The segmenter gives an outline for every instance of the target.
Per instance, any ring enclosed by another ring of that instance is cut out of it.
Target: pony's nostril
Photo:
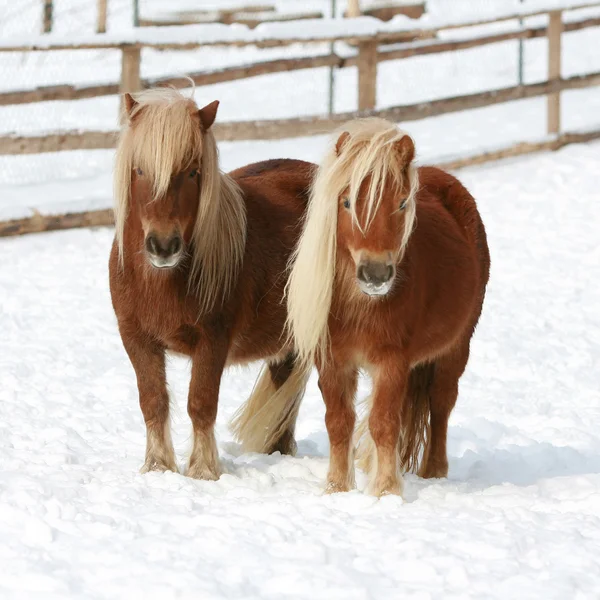
[[[146,239],[146,248],[149,253],[156,255],[158,254],[158,247],[157,240],[155,236],[151,234]]]
[[[387,270],[387,281],[391,280],[394,274],[394,269],[392,265],[388,265]]]
[[[180,236],[175,236],[171,241],[168,249],[170,254],[173,255],[177,254],[181,249],[182,245]]]
[[[358,279],[366,283],[370,283],[370,277],[367,270],[364,265],[360,265],[357,270],[357,275]]]

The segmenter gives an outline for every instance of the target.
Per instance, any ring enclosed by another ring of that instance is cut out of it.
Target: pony
[[[167,351],[191,357],[191,377],[187,408],[193,427],[193,445],[186,474],[193,478],[217,480],[221,472],[214,432],[221,376],[226,366],[264,359],[266,364],[249,402],[265,403],[262,394],[293,408],[303,395],[307,374],[298,369],[292,343],[283,335],[286,319],[284,291],[287,280],[287,264],[301,230],[301,221],[306,209],[314,165],[296,160],[273,160],[252,164],[227,174],[221,172],[212,127],[217,114],[218,100],[199,109],[194,100],[173,89],[159,88],[124,96],[124,111],[115,160],[114,185],[115,237],[109,260],[110,291],[121,339],[136,374],[140,406],[146,426],[147,445],[142,471],[178,471],[170,433],[169,408],[165,363]],[[268,450],[295,453],[293,417],[289,417]]]
[[[330,442],[330,460],[326,492],[344,492],[354,487],[354,452],[369,476],[369,491],[375,495],[403,494],[402,470],[415,470],[424,478],[447,477],[448,467],[446,444],[449,417],[458,397],[458,382],[468,362],[470,342],[481,313],[491,263],[485,231],[473,197],[455,177],[437,168],[416,166],[414,140],[393,123],[376,118],[353,120],[335,134],[333,143],[315,176],[302,233],[291,261],[291,272],[287,288],[288,326],[299,364],[316,364],[320,388],[326,407],[326,426]],[[356,418],[354,405],[359,369],[367,372],[374,382],[366,413],[353,441]]]

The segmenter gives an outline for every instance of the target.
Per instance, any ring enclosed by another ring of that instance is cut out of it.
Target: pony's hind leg
[[[174,472],[178,471],[170,433],[169,404],[169,398],[166,385],[165,352],[162,347],[137,331],[135,327],[119,323],[124,346],[136,373],[140,405],[144,418],[147,430],[147,441],[145,459],[141,472],[170,470]]]
[[[290,413],[286,421],[286,427],[279,437],[266,452],[270,454],[278,451],[282,454],[293,456],[296,454],[297,446],[295,439],[295,430],[300,402],[299,398],[290,409]],[[279,390],[288,380],[294,370],[295,362],[295,355],[290,352],[283,361],[270,363],[268,367],[272,383],[275,390]]]
[[[469,338],[449,353],[437,359],[435,363],[435,372],[431,386],[430,403],[430,436],[419,473],[422,478],[442,478],[447,477],[448,471],[447,446],[447,438],[448,422],[458,396],[458,382],[466,367],[469,355]]]
[[[401,430],[401,420],[402,406],[405,399],[409,369],[403,357],[393,356],[387,358],[378,364],[375,372],[372,407],[369,419],[369,428],[376,450],[375,455],[376,461],[371,461],[373,467],[376,472],[370,483],[370,490],[373,495],[380,496],[389,494],[402,495],[403,489],[403,480],[400,470],[400,459],[398,449]]]
[[[331,361],[319,368],[319,385],[326,407],[326,415],[325,420],[330,443],[330,462],[326,489],[326,493],[345,492],[355,487],[353,448],[352,442],[356,417],[355,416],[354,402],[357,386],[358,373],[354,367],[342,366],[337,366]]]

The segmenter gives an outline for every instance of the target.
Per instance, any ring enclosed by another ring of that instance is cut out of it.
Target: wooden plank
[[[409,105],[402,105],[379,110],[339,113],[329,116],[256,121],[242,121],[214,124],[215,134],[220,141],[236,141],[262,139],[267,140],[298,137],[326,133],[348,120],[362,116],[376,116],[398,122],[404,122],[517,100],[542,96],[562,90],[583,88],[600,85],[600,72],[563,79],[507,88]],[[65,150],[113,148],[115,144],[116,132],[89,132],[68,131],[40,136],[0,136],[0,155],[21,154],[32,154]]]
[[[361,14],[360,5],[359,0],[348,0],[347,5],[347,11],[346,15],[350,18],[359,17]]]
[[[301,58],[281,59],[194,73],[188,74],[197,86],[201,86],[247,78],[261,75],[327,66],[345,67],[345,59],[333,54],[327,55]],[[23,104],[43,101],[62,100],[71,100],[108,95],[119,94],[121,87],[121,83],[108,83],[80,87],[65,85],[42,87],[35,89],[0,93],[0,105]],[[165,77],[145,79],[141,81],[141,88],[147,88],[161,86],[173,86],[179,89],[189,87],[189,80],[182,76],[169,76]]]
[[[359,45],[358,68],[358,110],[370,110],[375,108],[376,104],[377,70],[377,42],[363,42]]]
[[[43,0],[43,17],[42,32],[47,33],[51,32],[53,23],[53,0]]]
[[[0,221],[0,237],[4,237],[43,232],[85,227],[112,226],[114,222],[112,209],[104,209],[77,213],[70,213],[62,215],[42,215],[38,213],[28,218]],[[434,165],[447,170],[455,170],[470,166],[479,165],[498,160],[548,150],[557,150],[569,144],[589,142],[600,139],[600,129],[596,131],[564,133],[554,138],[537,142],[523,142],[496,150],[479,153],[470,156],[438,161]]]
[[[140,69],[141,53],[140,48],[136,47],[126,47],[122,49],[121,77],[120,86],[120,93],[130,92],[130,93],[138,91],[141,89]]]
[[[123,94],[127,92],[131,93],[141,90],[141,84],[140,74],[141,52],[140,48],[134,47],[128,47],[122,49],[122,56],[121,79],[119,91],[121,95],[120,109],[123,109]]]
[[[196,85],[202,86],[268,74],[327,66],[342,68],[358,65],[357,57],[344,58],[333,54],[321,56],[287,59],[279,59],[220,69],[191,73],[189,75]],[[490,35],[464,40],[435,41],[427,44],[409,45],[401,48],[379,49],[378,56],[379,62],[472,48],[509,40],[547,37],[547,27],[538,27],[524,30]],[[120,93],[120,83],[107,83],[80,87],[66,85],[50,86],[0,93],[0,105],[21,104],[44,101],[81,99]],[[166,77],[142,80],[142,87],[146,88],[164,85],[171,85],[179,88],[188,86],[187,80],[179,76]],[[586,28],[600,26],[600,17],[565,23],[563,28],[564,32],[578,31]]]
[[[548,27],[537,27],[521,30],[494,34],[459,40],[447,40],[403,45],[399,48],[384,49],[380,47],[378,57],[379,62],[440,53],[473,48],[506,41],[521,39],[532,39],[546,37],[548,33]],[[563,24],[563,32],[571,32],[593,27],[600,27],[600,17],[592,17]],[[352,63],[348,60],[344,67]]]
[[[435,27],[415,27],[410,29],[390,30],[383,27],[378,31],[361,34],[349,32],[334,34],[316,34],[306,37],[277,37],[276,23],[273,26],[272,37],[245,38],[242,34],[238,39],[233,34],[220,38],[216,36],[209,39],[201,39],[201,31],[195,39],[189,38],[183,41],[176,36],[158,41],[139,41],[143,36],[138,30],[129,35],[93,36],[68,43],[60,39],[44,39],[40,37],[28,43],[18,43],[14,45],[0,42],[0,52],[47,51],[82,49],[104,49],[130,47],[149,47],[165,50],[186,50],[210,46],[241,47],[252,46],[260,48],[288,46],[294,44],[327,43],[337,41],[375,41],[380,43],[395,43],[412,39],[422,39],[435,38],[439,32],[493,23],[498,23],[526,17],[548,14],[548,9],[508,11],[494,16],[443,23]],[[584,8],[600,6],[600,1],[592,2],[573,2],[565,5],[564,10],[576,10]],[[208,25],[199,27],[212,27]]]
[[[397,15],[403,15],[413,19],[419,19],[426,11],[425,3],[424,3],[412,4],[404,4],[392,3],[385,5],[378,5],[364,10],[363,13],[366,16],[372,16],[383,21],[388,21]]]
[[[108,0],[97,0],[97,27],[96,29],[97,33],[106,33],[107,13],[107,4]]]
[[[550,13],[548,31],[548,81],[561,79],[561,49],[562,27],[562,15],[561,11],[555,11]],[[548,95],[547,104],[547,131],[551,134],[560,132],[560,93],[556,92]]]
[[[176,19],[140,19],[140,26],[145,27],[163,27],[187,25],[194,25],[212,23],[222,23],[227,24],[236,23],[245,25],[252,29],[263,23],[270,23],[323,18],[323,13],[319,11],[314,11],[310,12],[288,13],[280,13],[270,16],[263,15],[252,12],[241,12],[225,17],[215,14],[211,20],[200,19],[192,17]]]
[[[600,71],[582,76],[575,76],[570,78],[521,86],[515,86],[491,91],[435,100],[411,105],[402,105],[379,110],[339,113],[325,117],[313,117],[259,121],[252,121],[216,124],[215,131],[220,141],[234,141],[260,139],[264,140],[289,138],[328,133],[341,124],[351,119],[362,116],[376,116],[398,122],[406,122],[476,108],[480,108],[505,102],[543,96],[556,91],[571,89],[578,89],[600,85]]]
[[[70,150],[110,149],[116,146],[116,132],[112,131],[107,132],[93,131],[82,132],[78,131],[66,131],[64,132],[38,136],[0,136],[0,155],[32,154]]]
[[[595,131],[564,133],[554,138],[537,142],[521,142],[507,147],[492,151],[488,151],[470,156],[438,162],[436,166],[446,170],[453,170],[460,169],[465,167],[478,165],[503,159],[549,150],[555,151],[567,145],[578,143],[585,143],[600,139],[600,130],[593,130]]]
[[[59,215],[43,215],[38,212],[31,217],[0,222],[0,237],[6,237],[27,234],[86,227],[109,226],[114,224],[113,209],[103,209],[105,210],[90,211],[78,213],[70,213]]]

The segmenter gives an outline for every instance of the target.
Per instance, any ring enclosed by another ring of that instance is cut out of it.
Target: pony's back
[[[480,272],[480,282],[482,293],[481,302],[483,302],[483,295],[489,278],[490,264],[490,257],[485,228],[474,198],[463,184],[454,176],[436,167],[427,166],[419,168],[420,196],[422,200],[431,193],[435,200],[444,206],[465,234],[467,238],[477,249]]]

